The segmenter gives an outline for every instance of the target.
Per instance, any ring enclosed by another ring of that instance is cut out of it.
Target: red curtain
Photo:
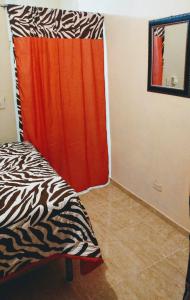
[[[80,191],[96,185],[105,184],[108,180],[108,158],[106,124],[105,98],[104,79],[104,60],[103,39],[77,39],[26,37],[14,37],[15,54],[17,67],[18,86],[20,95],[22,120],[24,136],[24,140],[30,141],[42,154],[50,163],[54,169],[78,191]]]
[[[163,37],[158,36],[154,36],[153,47],[153,60],[152,77],[152,83],[153,85],[157,85],[162,86],[163,70]]]

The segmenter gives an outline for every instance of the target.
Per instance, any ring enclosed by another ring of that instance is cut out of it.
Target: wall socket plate
[[[156,181],[155,181],[152,186],[156,191],[161,192],[162,192],[163,189],[161,184]]]
[[[0,97],[0,109],[5,109],[6,107],[6,101],[5,97]]]

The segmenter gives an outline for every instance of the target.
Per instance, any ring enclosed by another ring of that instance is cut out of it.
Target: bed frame
[[[73,266],[72,259],[68,258],[66,258],[65,261],[65,278],[67,282],[72,282],[73,280]]]

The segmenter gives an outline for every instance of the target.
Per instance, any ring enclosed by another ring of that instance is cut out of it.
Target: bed
[[[62,257],[66,258],[68,270],[71,269],[71,265],[72,259],[79,259],[81,263],[81,273],[85,274],[95,268],[103,262],[100,250],[88,216],[76,193],[51,167],[48,163],[30,143],[25,142],[23,143],[7,143],[0,146],[0,282],[3,282],[16,276],[34,266],[45,263],[50,260]]]

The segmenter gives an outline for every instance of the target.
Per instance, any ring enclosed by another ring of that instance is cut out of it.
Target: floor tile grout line
[[[166,259],[163,257],[161,258],[150,265],[146,267],[140,271],[139,270],[139,274],[140,274],[150,269],[154,266],[158,264],[164,260]]]
[[[164,256],[160,259],[156,261],[147,267],[146,267],[141,271],[137,274],[140,274],[148,270],[149,269],[150,269],[154,266],[165,260],[166,260],[175,254],[180,251],[181,251],[185,250],[183,249],[178,248],[177,250],[166,256]],[[179,272],[181,273],[180,270]]]

